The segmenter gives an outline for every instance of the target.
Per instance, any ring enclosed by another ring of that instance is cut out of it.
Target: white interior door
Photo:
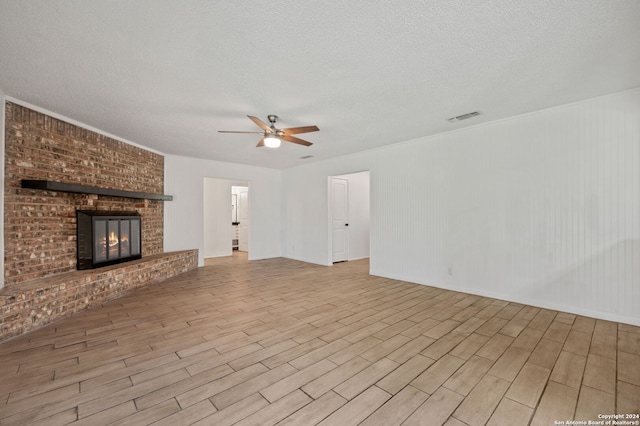
[[[248,187],[243,187],[239,189],[237,203],[238,201],[239,241],[238,250],[246,252],[249,250],[248,243],[250,221],[248,197]]]
[[[341,178],[337,178],[333,177],[331,185],[332,225],[332,244],[333,262],[339,262],[348,260],[348,243],[349,239],[348,204],[348,180]]]

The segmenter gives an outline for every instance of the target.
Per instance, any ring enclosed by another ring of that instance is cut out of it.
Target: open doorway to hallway
[[[249,252],[249,234],[250,224],[248,202],[249,204],[249,183],[244,181],[214,178],[204,178],[203,185],[203,239],[204,259],[232,255],[234,246],[234,240],[238,240],[237,247],[245,252]]]
[[[333,176],[329,177],[329,222],[330,226],[329,235],[330,258],[332,263],[367,258],[369,257],[370,227],[370,216],[369,187],[370,175],[369,171],[360,172]]]
[[[250,221],[249,210],[248,186],[238,186],[234,185],[231,187],[232,207],[232,249],[244,252],[248,252],[249,234]]]

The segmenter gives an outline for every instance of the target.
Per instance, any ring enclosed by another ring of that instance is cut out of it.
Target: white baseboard
[[[420,285],[424,285],[432,287],[496,299],[552,310],[558,311],[610,321],[628,324],[636,326],[640,326],[640,317],[631,317],[608,312],[598,311],[588,309],[584,309],[578,306],[553,303],[547,301],[494,292],[481,290],[474,288],[460,287],[417,282],[411,279],[370,271],[371,275],[392,279],[409,282]]]

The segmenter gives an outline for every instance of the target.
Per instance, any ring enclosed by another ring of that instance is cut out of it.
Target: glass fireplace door
[[[108,244],[107,221],[105,220],[95,220],[94,225],[94,237],[95,249],[94,254],[96,263],[106,261],[108,258]]]
[[[141,258],[141,216],[136,212],[120,212],[82,211],[78,210],[77,215],[77,226],[78,232],[77,237],[78,269],[89,269]]]
[[[131,220],[120,220],[120,235],[119,239],[120,253],[120,257],[128,257],[130,254],[130,248],[129,244],[130,238],[130,226]]]

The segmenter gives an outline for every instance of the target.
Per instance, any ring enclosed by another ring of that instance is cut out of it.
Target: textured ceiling
[[[268,2],[192,0],[0,0],[0,88],[8,95],[164,153],[278,168],[285,168],[425,136],[640,86],[640,0],[419,1],[385,2],[326,0],[321,2],[276,0]],[[318,124],[321,132],[299,135],[315,144],[309,148],[286,143],[278,150],[255,147],[260,135],[219,134],[218,130],[257,130],[246,114],[266,119],[267,114],[279,114],[281,127]],[[482,116],[452,124],[445,119],[478,109]],[[313,159],[301,160],[300,156],[313,155]]]

